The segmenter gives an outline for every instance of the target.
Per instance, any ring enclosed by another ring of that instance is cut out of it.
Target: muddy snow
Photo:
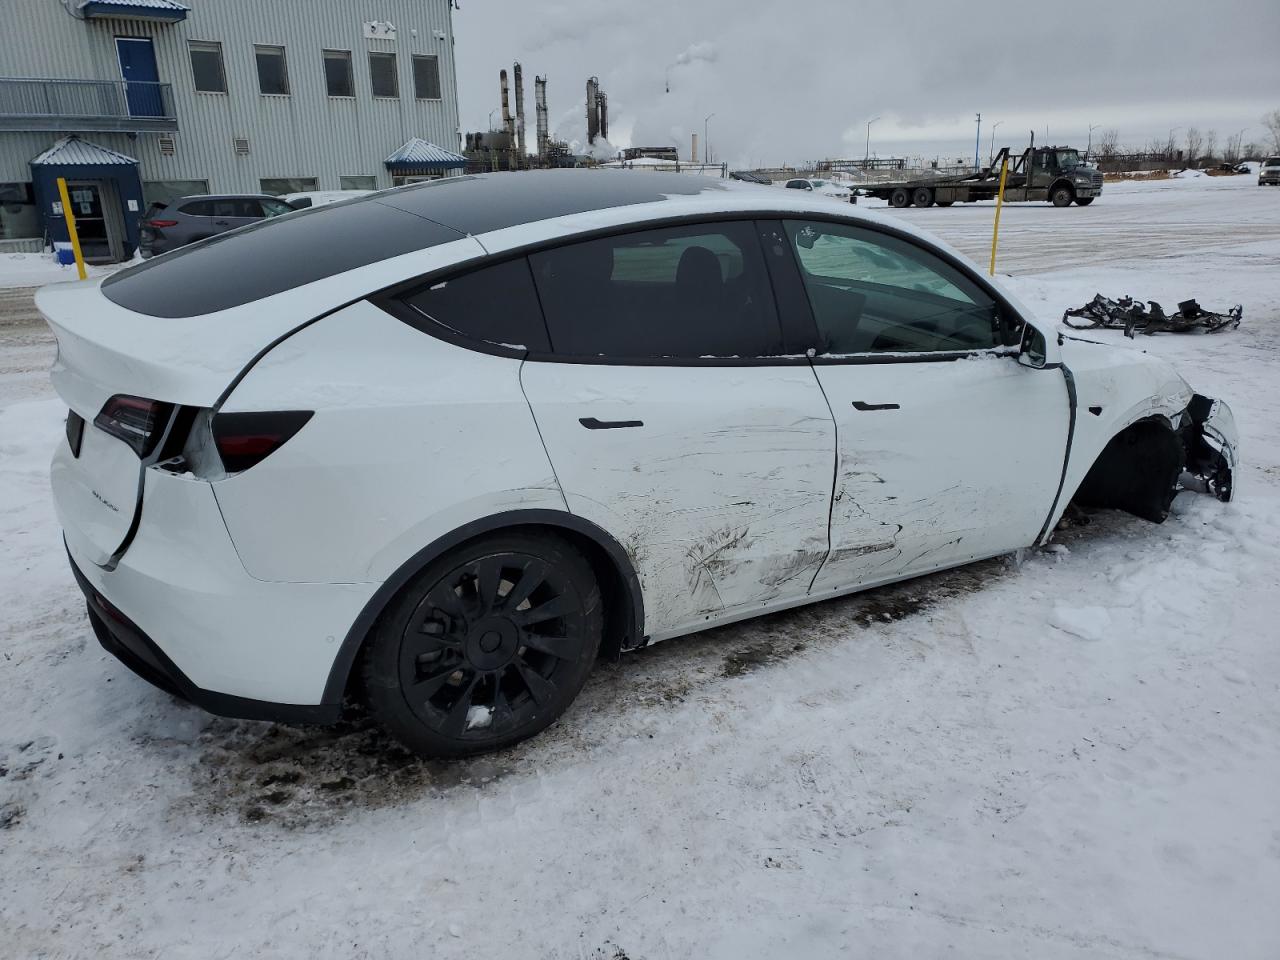
[[[0,328],[0,825],[0,955],[16,957],[748,957],[1273,958],[1280,944],[1280,460],[1280,193],[1240,176],[1112,185],[1091,208],[1006,207],[1001,262],[1019,296],[1048,319],[1098,293],[1246,308],[1241,329],[1213,336],[1095,337],[1171,358],[1197,390],[1230,400],[1240,425],[1245,463],[1235,504],[1183,493],[1163,526],[1102,512],[1059,532],[1052,547],[660,645],[599,668],[569,715],[539,739],[493,756],[455,764],[414,760],[355,712],[334,729],[289,728],[212,718],[147,686],[97,647],[68,569],[48,496],[47,465],[64,413],[44,378],[54,345],[15,290]],[[992,209],[980,207],[894,211],[985,262]]]

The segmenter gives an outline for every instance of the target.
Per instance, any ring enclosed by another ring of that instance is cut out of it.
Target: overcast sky
[[[976,111],[982,113],[982,156],[988,153],[993,122],[999,121],[995,143],[1025,144],[1029,128],[1057,143],[1085,146],[1091,123],[1120,130],[1122,144],[1138,147],[1174,128],[1216,128],[1219,138],[1246,128],[1245,141],[1265,139],[1259,116],[1280,105],[1280,0],[1063,0],[1057,3],[979,3],[960,0],[759,2],[755,0],[461,0],[455,21],[462,130],[486,130],[490,111],[499,106],[498,70],[518,59],[524,68],[528,141],[534,143],[533,77],[546,74],[552,134],[571,141],[585,138],[585,79],[596,74],[609,97],[610,141],[615,145],[677,145],[686,157],[692,130],[701,133],[707,113],[713,151],[733,165],[767,165],[865,153],[866,119],[880,117],[870,130],[873,155],[973,155]]]

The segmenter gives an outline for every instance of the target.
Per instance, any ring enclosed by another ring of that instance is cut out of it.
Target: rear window
[[[265,220],[164,255],[115,274],[102,282],[101,292],[113,302],[129,310],[156,317],[179,318],[211,313],[249,303],[323,278],[403,254],[464,238],[462,233],[434,221],[385,204],[371,198],[319,207]]]
[[[178,208],[180,213],[192,216],[212,216],[213,210],[213,206],[212,201],[202,200],[189,202],[184,204]]]

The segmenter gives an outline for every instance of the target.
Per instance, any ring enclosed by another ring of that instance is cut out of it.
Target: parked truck
[[[1085,207],[1101,194],[1104,181],[1101,172],[1084,162],[1076,149],[1062,146],[1035,147],[1034,142],[1009,164],[1004,193],[1004,202],[1047,201],[1059,208],[1074,203]],[[973,202],[993,199],[998,195],[1002,162],[1010,158],[1010,148],[1003,147],[988,167],[960,175],[920,175],[860,185],[857,192],[862,195],[885,199],[894,207],[949,206],[956,202]]]

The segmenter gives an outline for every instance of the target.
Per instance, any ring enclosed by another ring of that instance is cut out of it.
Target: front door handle
[[[873,404],[860,401],[853,401],[852,405],[856,410],[863,411],[895,410],[900,408],[899,404],[895,403],[887,403]]]
[[[214,220],[215,225],[222,226],[226,226],[230,223],[226,220]]]
[[[637,420],[615,421],[602,421],[594,417],[579,419],[580,424],[586,428],[592,430],[643,427],[643,421]]]

